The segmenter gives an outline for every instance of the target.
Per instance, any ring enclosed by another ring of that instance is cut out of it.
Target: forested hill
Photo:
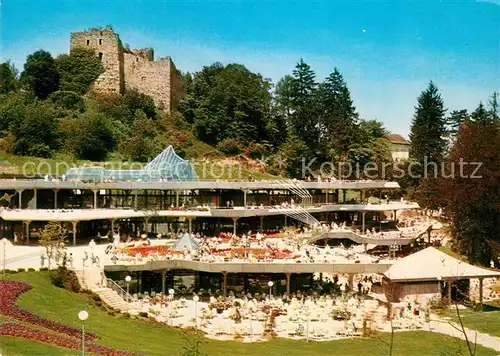
[[[126,90],[123,95],[99,94],[92,91],[92,84],[103,70],[100,60],[91,50],[77,48],[54,59],[49,52],[40,50],[28,56],[21,72],[7,62],[0,65],[0,151],[6,154],[51,158],[63,154],[79,160],[103,161],[108,160],[126,160],[146,162],[169,145],[173,145],[179,154],[188,158],[203,158],[219,159],[228,156],[244,156],[243,161],[258,159],[263,161],[269,172],[280,175],[299,176],[303,157],[318,158],[318,162],[344,159],[391,160],[386,130],[380,122],[360,120],[345,80],[336,68],[327,78],[319,81],[310,67],[301,59],[291,74],[283,78],[275,85],[269,80],[239,64],[224,65],[217,63],[204,67],[197,73],[186,73],[182,75],[186,96],[175,112],[167,114],[155,107],[151,98],[134,90]]]

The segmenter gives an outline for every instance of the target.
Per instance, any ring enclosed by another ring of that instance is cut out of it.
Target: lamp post
[[[88,318],[88,312],[84,310],[83,310],[78,313],[78,317],[82,322],[82,356],[85,356],[85,328],[84,330],[85,320],[89,319]]]
[[[127,294],[126,298],[127,302],[130,302],[129,285],[130,286],[131,279],[132,279],[130,275],[127,275],[125,278],[127,290]]]
[[[273,281],[269,281],[268,283],[269,289],[269,294],[271,300],[272,294],[272,288],[274,284]]]
[[[3,278],[5,281],[6,271],[6,247],[8,240],[5,238],[4,237],[1,241],[3,246]]]
[[[198,306],[199,296],[197,295],[196,294],[193,298],[193,300],[195,304],[195,321],[196,329],[198,329]]]

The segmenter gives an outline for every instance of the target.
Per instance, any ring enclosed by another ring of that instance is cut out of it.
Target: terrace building
[[[344,222],[361,236],[369,228],[382,229],[393,224],[399,211],[418,208],[417,204],[400,201],[392,202],[384,198],[374,198],[369,202],[367,192],[377,191],[380,197],[384,197],[385,193],[399,188],[398,183],[383,181],[308,181],[286,180],[251,181],[220,181],[199,179],[191,162],[177,156],[173,148],[169,147],[141,170],[106,170],[101,167],[71,168],[66,176],[53,179],[8,179],[0,181],[0,194],[6,198],[0,211],[0,234],[10,239],[16,234],[24,237],[27,243],[34,243],[40,230],[49,221],[63,222],[67,227],[72,243],[87,242],[99,234],[104,236],[120,227],[120,232],[134,237],[145,233],[155,237],[159,234],[164,236],[180,230],[216,234],[222,231],[237,232],[276,230],[289,225],[313,226],[323,222]],[[392,219],[387,219],[384,212],[388,212]]]

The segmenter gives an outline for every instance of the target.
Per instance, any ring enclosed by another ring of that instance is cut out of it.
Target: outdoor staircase
[[[293,193],[300,199],[300,203],[310,206],[312,205],[312,196],[300,181],[290,180],[277,181],[278,185],[279,184],[285,189],[289,190]],[[318,220],[311,215],[308,211],[297,204],[293,207],[288,209],[283,209],[283,214],[289,217],[299,221],[311,227],[318,226],[320,225]]]
[[[82,288],[91,290],[99,296],[104,303],[113,308],[122,312],[128,312],[131,308],[130,304],[125,301],[125,299],[130,297],[123,289],[110,279],[106,278],[102,275],[102,270],[98,267],[91,267],[84,270],[74,270],[77,277]]]

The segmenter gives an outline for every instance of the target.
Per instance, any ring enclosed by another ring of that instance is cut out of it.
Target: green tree
[[[392,160],[391,149],[391,144],[388,132],[380,121],[374,120],[361,120],[358,125],[358,130],[356,137],[357,142],[352,143],[349,149],[349,161],[358,163],[360,167],[362,177],[365,176],[370,179],[387,179],[391,172],[386,171],[382,164]],[[365,172],[365,168],[370,170]]]
[[[441,202],[444,206],[445,213],[451,221],[450,225],[454,239],[454,249],[467,256],[471,262],[488,265],[492,256],[494,246],[500,246],[500,157],[498,153],[500,149],[500,122],[496,119],[495,120],[482,103],[461,126],[449,160],[449,168],[443,178],[438,181]],[[451,165],[455,166],[455,171],[452,176]],[[481,162],[479,166],[472,162]]]
[[[253,73],[240,64],[231,64],[224,66],[219,63],[215,63],[194,74],[192,82],[188,87],[187,97],[181,103],[180,108],[187,122],[192,122],[197,137],[204,142],[215,145],[226,139],[234,139],[240,142],[243,147],[252,142],[261,142],[267,140],[268,134],[266,129],[270,114],[270,83],[259,74]]]
[[[104,71],[100,60],[92,49],[78,47],[72,49],[70,54],[63,54],[57,57],[55,61],[60,77],[60,89],[64,91],[72,91],[80,94],[84,94],[88,91],[90,87],[103,71]]]
[[[142,110],[137,110],[135,114],[131,132],[132,136],[126,139],[119,144],[119,152],[128,159],[131,160],[141,162],[147,162],[155,156],[159,151],[156,144],[156,135],[157,137],[156,126],[154,120],[147,118]]]
[[[358,114],[351,98],[351,94],[343,77],[336,67],[334,70],[325,80],[320,86],[319,92],[321,108],[321,116],[320,123],[322,132],[322,136],[329,154],[334,160],[346,161],[350,151],[357,143],[358,139]]]
[[[279,80],[274,91],[272,99],[271,113],[267,128],[269,135],[270,144],[276,149],[286,141],[289,133],[288,125],[291,119],[292,107],[292,88],[293,76],[287,75]]]
[[[309,173],[303,168],[310,166],[307,157],[308,151],[309,149],[303,141],[293,137],[289,137],[284,144],[282,144],[276,154],[272,158],[270,164],[270,168],[273,173],[281,175],[285,175],[296,178],[302,178]]]
[[[44,248],[46,257],[47,257],[49,270],[51,266],[51,262],[54,262],[59,267],[63,266],[64,258],[66,251],[66,243],[65,245],[66,234],[61,224],[54,222],[48,222],[42,231],[41,236],[39,240],[39,244]]]
[[[135,115],[137,110],[141,110],[145,114],[147,118],[155,118],[157,113],[156,112],[156,107],[153,99],[149,96],[145,94],[141,93],[136,89],[129,89],[125,91],[123,96],[122,103],[128,111],[132,119]]]
[[[446,124],[445,111],[443,101],[437,87],[431,81],[428,88],[422,92],[418,99],[418,103],[412,123],[410,135],[411,148],[410,151],[410,156],[422,164],[427,157],[427,162],[438,162],[442,159],[446,146],[446,142],[444,138],[446,131]]]
[[[495,91],[492,95],[489,102],[489,114],[491,115],[492,119],[496,120],[500,119],[500,104],[498,100],[498,96],[499,96],[498,92]]]
[[[0,94],[5,94],[16,90],[18,85],[17,76],[18,72],[14,65],[8,61],[0,64]]]
[[[307,143],[307,156],[312,157],[316,155],[319,148],[319,126],[317,102],[317,92],[318,86],[315,80],[315,72],[301,58],[293,71],[293,77],[291,82],[290,93],[291,108],[290,115],[290,126],[293,136],[297,139]]]
[[[39,50],[28,56],[26,62],[24,65],[24,70],[21,75],[21,82],[34,92],[37,97],[44,100],[51,93],[58,90],[59,86],[59,75],[55,61],[49,52],[43,50]]]
[[[11,123],[11,130],[18,139],[14,148],[14,152],[19,155],[42,157],[46,158],[51,157],[54,151],[60,147],[60,133],[58,125],[56,112],[52,106],[46,103],[35,102],[25,107],[23,111],[23,117],[19,121]]]
[[[96,161],[101,161],[105,160],[108,154],[114,150],[116,143],[112,126],[111,121],[99,112],[91,111],[87,111],[81,115],[74,126],[74,130],[68,138],[71,142],[70,146],[74,148],[74,153],[78,158]]]

